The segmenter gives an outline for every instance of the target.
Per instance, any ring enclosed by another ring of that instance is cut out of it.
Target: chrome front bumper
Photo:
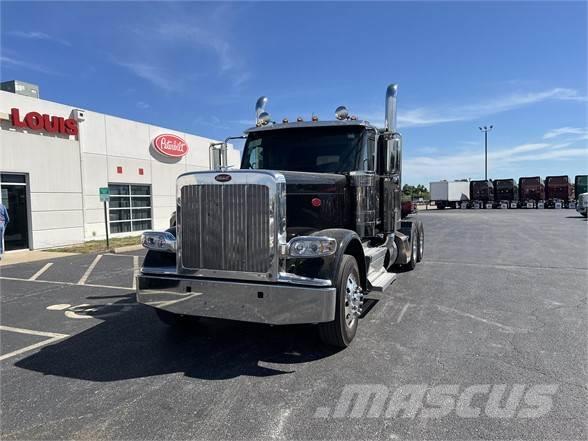
[[[287,324],[319,323],[333,321],[335,316],[336,292],[335,287],[311,287],[280,284],[264,284],[260,283],[217,280],[139,275],[137,279],[137,301],[142,304],[180,314],[280,325]]]

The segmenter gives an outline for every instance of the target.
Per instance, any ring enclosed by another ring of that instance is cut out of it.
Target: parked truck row
[[[576,175],[573,186],[568,176],[562,175],[560,176],[547,176],[543,181],[540,176],[520,177],[518,182],[514,179],[440,181],[430,183],[431,201],[434,201],[438,209],[443,209],[448,207],[457,208],[522,208],[526,209],[557,208],[576,208],[577,202],[581,194],[588,192],[588,175]]]

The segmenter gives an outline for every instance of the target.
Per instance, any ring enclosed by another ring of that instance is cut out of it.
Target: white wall
[[[7,120],[11,108],[15,107],[20,109],[21,118],[31,111],[70,118],[75,107],[0,91],[0,117],[1,121],[0,140],[0,170],[29,174],[30,186],[32,237],[31,247],[41,248],[81,242],[105,237],[103,205],[99,200],[98,189],[112,183],[140,183],[151,184],[153,229],[162,229],[168,226],[171,213],[175,210],[175,181],[178,175],[188,171],[205,170],[209,168],[209,144],[213,140],[186,133],[85,110],[85,119],[79,122],[79,138],[53,135],[24,130],[15,131]],[[165,163],[150,153],[150,144],[156,136],[164,133],[175,134],[186,140],[190,152],[176,163]],[[238,165],[240,161],[240,152],[230,147],[228,153],[229,164]],[[122,167],[122,173],[117,173],[117,167]],[[139,168],[143,169],[143,175],[139,175]]]
[[[77,141],[5,130],[0,130],[0,170],[5,171],[23,173],[28,173],[30,212],[29,224],[32,228],[32,232],[29,236],[32,247],[37,248],[57,246],[66,243],[78,243],[84,240],[80,166],[79,168],[79,147]]]

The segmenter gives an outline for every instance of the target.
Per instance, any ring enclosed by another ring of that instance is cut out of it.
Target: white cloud
[[[194,23],[184,25],[176,23],[167,23],[161,24],[158,30],[159,35],[165,38],[173,40],[181,40],[188,43],[193,46],[203,48],[214,52],[219,62],[220,71],[228,71],[234,67],[234,60],[231,53],[232,51],[231,45],[213,30],[208,30]]]
[[[193,121],[194,124],[198,126],[204,126],[211,127],[217,129],[222,129],[224,130],[229,128],[227,124],[225,123],[219,118],[216,116],[212,115],[208,117],[196,117]]]
[[[230,19],[228,10],[225,6],[215,9],[207,20],[200,20],[197,24],[194,20],[184,23],[175,20],[171,23],[160,23],[156,31],[159,38],[170,41],[174,44],[184,44],[190,47],[211,52],[217,60],[219,73],[227,76],[231,81],[232,87],[239,87],[250,79],[251,75],[245,68],[244,63],[227,35],[228,23]]]
[[[137,107],[145,110],[150,108],[151,106],[150,104],[143,101],[138,101],[136,104]]]
[[[508,111],[530,105],[550,100],[559,100],[588,101],[587,97],[580,95],[575,89],[563,88],[554,88],[546,90],[528,93],[517,93],[473,104],[458,105],[454,104],[442,107],[422,107],[406,110],[399,110],[398,119],[398,127],[410,127],[432,125],[454,122],[475,120],[484,117]],[[378,125],[383,125],[384,112],[383,108],[379,113],[363,114],[367,120],[371,121]]]
[[[175,90],[179,86],[173,82],[173,78],[165,74],[161,69],[156,66],[149,65],[144,63],[122,62],[116,62],[118,65],[127,69],[137,76],[168,92]]]
[[[544,134],[543,139],[550,139],[564,135],[588,135],[588,128],[563,127],[555,129],[549,131]],[[584,139],[586,138],[581,138]]]
[[[419,156],[412,158],[405,158],[403,166],[405,176],[408,182],[421,182],[425,180],[448,179],[477,178],[483,175],[484,159],[483,150],[475,153],[464,152],[443,156]],[[507,172],[516,173],[516,169],[529,162],[546,161],[580,160],[588,161],[588,147],[570,147],[571,143],[551,144],[553,143],[530,143],[496,149],[488,153],[489,169],[492,177]]]
[[[71,46],[70,42],[64,39],[47,34],[42,32],[34,31],[28,31],[30,32],[22,31],[11,31],[7,34],[12,36],[25,39],[40,40],[55,42],[62,45],[67,46]]]
[[[226,80],[236,91],[251,78],[250,72],[246,69],[244,59],[236,48],[230,34],[233,10],[229,5],[214,6],[201,14],[195,15],[178,4],[174,4],[171,8],[175,13],[169,17],[160,14],[150,17],[146,21],[124,29],[126,35],[132,37],[129,45],[134,49],[135,59],[141,61],[136,63],[116,63],[128,68],[138,76],[167,91],[180,89],[165,78],[173,78],[184,87],[194,83],[202,77],[219,76]],[[181,53],[183,57],[195,58],[201,61],[196,71],[186,72],[172,56],[174,52]],[[145,58],[150,60],[148,65],[142,62]]]
[[[9,65],[46,74],[53,75],[59,75],[59,73],[43,65],[36,63],[27,62],[3,55],[4,56],[0,56],[0,64]]]

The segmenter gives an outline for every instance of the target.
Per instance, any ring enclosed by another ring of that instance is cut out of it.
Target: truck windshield
[[[557,185],[565,185],[569,182],[568,181],[567,177],[559,176],[555,177],[550,177],[548,180],[548,185],[552,186]]]
[[[512,189],[514,185],[514,182],[510,180],[497,180],[495,181],[497,189],[502,189],[507,190]]]
[[[539,185],[540,181],[540,178],[521,178],[521,184],[526,185]]]
[[[374,164],[373,143],[368,143],[365,128],[360,126],[356,127],[324,127],[280,129],[249,133],[244,149],[241,169],[262,169],[332,173],[341,173],[358,170],[373,170]]]

